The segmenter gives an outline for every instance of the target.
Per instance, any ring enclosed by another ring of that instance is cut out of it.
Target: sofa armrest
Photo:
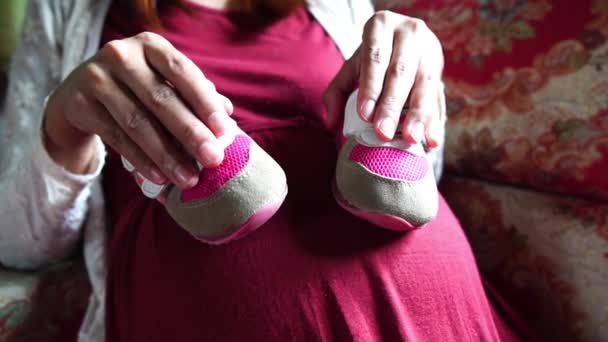
[[[15,341],[75,341],[80,324],[86,310],[91,290],[83,260],[79,258],[36,272],[20,272],[0,268],[0,341],[8,342]]]
[[[608,318],[606,314],[608,277],[608,203],[553,194],[446,175],[442,187],[443,193],[456,215],[460,220],[475,253],[480,269],[486,278],[523,317],[534,330],[549,340],[586,341],[608,341]]]

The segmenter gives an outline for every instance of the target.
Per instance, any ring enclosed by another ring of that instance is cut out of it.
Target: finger
[[[394,35],[393,50],[390,62],[386,73],[381,96],[376,106],[374,121],[375,130],[379,138],[388,141],[393,138],[405,104],[415,81],[416,73],[419,64],[420,56],[419,49],[413,48],[416,44],[416,35],[411,31],[404,29],[397,29]]]
[[[437,87],[432,75],[425,70],[424,63],[420,63],[420,65],[413,88],[411,92],[409,109],[404,120],[402,134],[405,141],[409,143],[418,143],[426,139],[427,146],[431,148],[437,146],[437,141],[433,135],[433,131],[436,130],[435,126],[439,120],[439,108],[437,102]]]
[[[218,93],[218,97],[219,96],[221,100],[227,115],[231,116],[232,115],[234,111],[234,107],[232,102],[226,97],[223,95]]]
[[[181,188],[190,188],[198,183],[198,173],[190,159],[176,144],[154,116],[149,113],[146,109],[125,86],[117,83],[109,76],[102,88],[97,89],[98,100],[103,104],[119,127],[118,129],[125,133],[139,148],[144,154],[148,156],[170,181]],[[129,160],[129,156],[124,156]]]
[[[165,39],[157,35],[148,33],[138,35],[139,39],[143,41],[145,57],[149,64],[164,78],[174,85],[178,93],[193,111],[203,122],[207,123],[207,119],[212,115],[220,119],[218,128],[222,130],[224,125],[229,126],[228,115],[230,115],[226,109],[226,104],[223,99],[219,95],[213,83],[206,78],[201,70],[188,58],[175,48]],[[213,132],[217,135],[221,135],[221,132]]]
[[[80,112],[85,112],[89,115],[77,115],[78,121],[74,123],[79,129],[99,135],[103,142],[111,147],[120,154],[128,158],[137,169],[148,178],[160,183],[165,183],[168,179],[149,157],[130,139],[113,119],[111,115],[103,105],[96,100],[87,100],[82,96],[74,98],[80,108]]]
[[[363,41],[359,57],[360,66],[359,85],[360,90],[357,105],[361,118],[366,121],[372,120],[377,102],[381,94],[386,72],[392,52],[393,46],[393,31],[389,12],[380,12],[375,17],[366,24],[363,36]]]
[[[327,113],[327,128],[333,131],[339,126],[340,122],[344,116],[345,105],[348,98],[355,86],[358,75],[357,74],[357,60],[358,52],[357,52],[348,60],[347,60],[331,82],[326,91],[323,98]]]
[[[207,125],[216,135],[216,137],[226,136],[227,135],[236,133],[237,124],[235,120],[230,117],[226,118],[223,114],[218,112],[211,114],[207,120]],[[230,116],[234,113],[234,108],[232,102],[226,97],[218,93],[217,94],[221,100],[228,115]]]
[[[438,111],[431,124],[426,132],[427,147],[432,149],[440,146],[445,137],[445,118],[446,108],[444,88],[439,75],[436,80],[431,79],[429,82],[433,83],[432,87],[434,90],[435,104]]]
[[[214,134],[184,103],[174,88],[152,70],[148,66],[143,58],[137,59],[137,55],[132,53],[133,45],[125,41],[114,41],[104,46],[104,52],[111,55],[112,71],[113,75],[128,87],[140,101],[184,147],[188,153],[194,157],[205,167],[213,167],[219,165],[223,159],[224,152]],[[227,116],[223,111],[220,115]]]

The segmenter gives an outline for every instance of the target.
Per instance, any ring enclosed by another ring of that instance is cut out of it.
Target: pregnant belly
[[[113,234],[110,253],[107,307],[107,333],[111,341],[216,341],[359,340],[363,341],[412,339],[447,340],[446,336],[462,336],[486,316],[491,316],[467,242],[454,216],[442,200],[438,218],[424,229],[404,234],[382,230],[343,211],[333,200],[329,186],[335,158],[329,138],[313,143],[293,140],[297,133],[290,132],[283,137],[275,132],[270,136],[253,137],[285,168],[290,191],[284,204],[275,216],[257,231],[241,239],[222,246],[209,246],[195,240],[172,221],[160,204],[138,196],[126,206]],[[467,314],[463,322],[461,312],[454,312],[456,301]],[[466,317],[477,320],[468,326]],[[302,133],[302,139],[311,135]]]

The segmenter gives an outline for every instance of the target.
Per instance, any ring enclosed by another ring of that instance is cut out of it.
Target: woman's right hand
[[[153,33],[145,32],[129,38],[107,42],[97,54],[74,70],[49,98],[45,112],[44,126],[45,145],[51,157],[72,172],[86,173],[95,155],[94,138],[96,134],[107,144],[131,162],[142,175],[157,184],[171,182],[182,188],[193,187],[198,181],[198,172],[193,162],[193,158],[206,167],[216,166],[223,160],[224,154],[216,138],[231,131],[235,123],[230,117],[234,108],[229,100],[217,92],[212,82],[208,80],[196,65],[161,36]]]

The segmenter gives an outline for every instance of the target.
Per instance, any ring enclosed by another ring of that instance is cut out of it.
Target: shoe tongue
[[[357,97],[360,90],[357,90],[351,94],[347,101],[345,108],[345,114],[343,128],[343,137],[355,137],[358,143],[371,147],[391,147],[401,149],[420,156],[424,156],[425,152],[422,144],[416,144],[410,145],[401,139],[401,128],[399,127],[394,139],[392,141],[386,142],[379,139],[375,133],[373,124],[362,120],[358,114],[357,107]]]
[[[363,121],[358,115],[357,106],[357,97],[360,90],[357,90],[351,94],[347,101],[345,108],[345,114],[343,126],[343,134],[345,137],[352,136],[356,136],[362,132],[370,129],[373,133],[373,126],[371,123]]]

